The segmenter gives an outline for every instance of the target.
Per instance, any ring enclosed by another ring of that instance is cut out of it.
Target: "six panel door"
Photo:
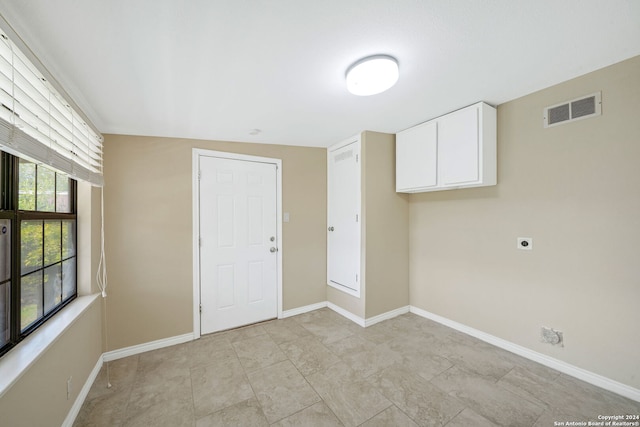
[[[200,201],[200,274],[201,333],[205,334],[271,319],[277,317],[277,197],[276,164],[202,156],[199,161],[200,181],[199,195]]]

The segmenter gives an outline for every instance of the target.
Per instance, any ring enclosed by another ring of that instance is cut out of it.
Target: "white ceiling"
[[[42,0],[0,1],[0,12],[102,133],[110,133],[272,143],[308,146],[329,146],[365,129],[392,133],[480,100],[495,105],[640,54],[640,1],[634,0],[395,0]],[[375,54],[393,55],[400,63],[400,82],[385,94],[359,98],[346,92],[344,72],[356,59]],[[249,134],[254,128],[263,130],[257,135]]]

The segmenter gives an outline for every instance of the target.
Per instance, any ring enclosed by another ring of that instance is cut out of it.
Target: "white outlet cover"
[[[531,251],[533,248],[533,239],[528,237],[518,237],[517,240],[517,249],[523,250],[527,250]]]

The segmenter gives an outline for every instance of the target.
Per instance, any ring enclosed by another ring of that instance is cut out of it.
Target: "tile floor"
[[[640,414],[640,404],[582,382],[413,314],[403,315],[363,329],[327,308],[304,314],[203,337],[199,340],[113,361],[109,364],[112,388],[106,388],[105,367],[99,374],[75,422],[75,426],[333,426],[512,426],[555,426],[554,422],[581,421],[598,421],[597,415]]]

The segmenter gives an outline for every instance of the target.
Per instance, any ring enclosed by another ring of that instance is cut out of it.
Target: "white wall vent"
[[[601,115],[601,92],[597,92],[592,94],[576,99],[544,108],[543,113],[543,122],[545,128],[582,119]]]
[[[334,156],[334,162],[337,163],[339,162],[347,159],[353,157],[353,150],[348,150],[350,151],[345,151],[341,153]]]

